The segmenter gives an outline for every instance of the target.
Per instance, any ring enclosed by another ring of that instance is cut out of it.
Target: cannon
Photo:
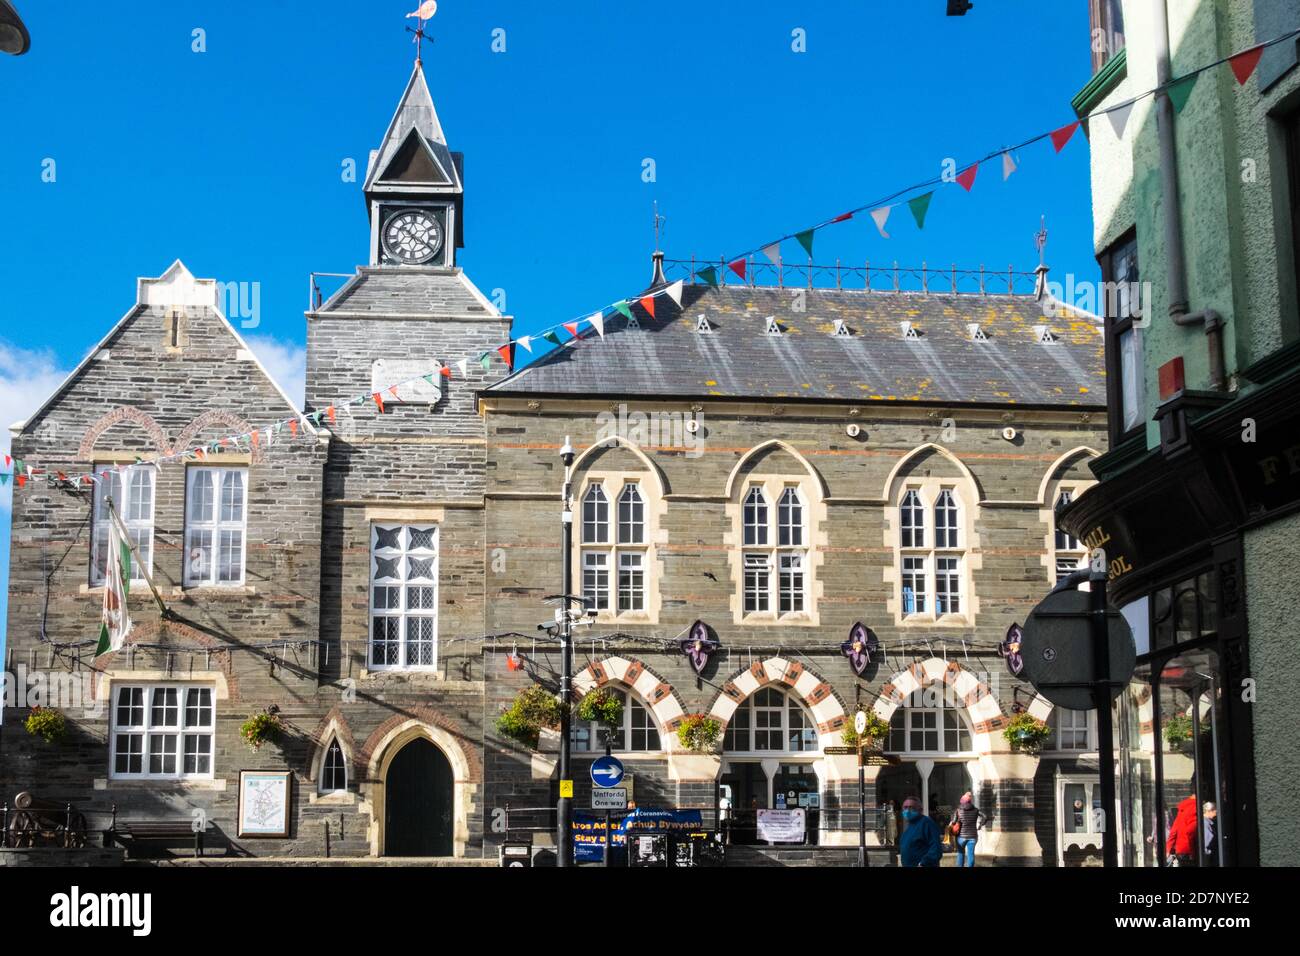
[[[16,795],[12,811],[6,806],[0,809],[0,836],[5,846],[19,848],[42,847],[80,848],[86,845],[87,822],[85,816],[69,803],[39,799],[28,791]]]

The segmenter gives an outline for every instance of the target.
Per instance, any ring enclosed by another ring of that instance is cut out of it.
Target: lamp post
[[[0,52],[16,55],[21,55],[27,52],[30,47],[30,36],[27,29],[17,11],[9,0],[0,0]]]
[[[570,773],[570,753],[572,670],[572,624],[569,608],[572,567],[571,555],[572,541],[571,481],[574,450],[567,435],[560,454],[565,470],[562,491],[562,588],[559,604],[558,621],[561,646],[561,733],[559,766],[560,792],[557,809],[557,867],[569,867],[572,862],[572,836],[570,822],[572,802],[572,779]]]

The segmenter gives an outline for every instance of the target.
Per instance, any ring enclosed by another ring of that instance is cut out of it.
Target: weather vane
[[[658,211],[657,199],[653,202],[654,210],[655,251],[659,251],[660,247],[660,242],[661,228],[666,221],[666,217],[661,216]]]
[[[422,65],[422,44],[426,36],[424,25],[437,11],[437,0],[425,0],[416,11],[407,14],[406,18],[417,17],[417,28],[413,29],[407,26],[406,30],[414,34],[413,41],[417,46],[416,66]]]
[[[1040,267],[1044,265],[1045,261],[1045,250],[1048,234],[1045,224],[1045,215],[1040,220],[1040,230],[1035,236],[1035,245],[1039,253],[1040,259]]]

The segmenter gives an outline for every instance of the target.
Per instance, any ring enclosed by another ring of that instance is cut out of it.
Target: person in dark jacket
[[[900,864],[904,867],[938,867],[942,854],[941,832],[939,826],[928,816],[923,813],[920,799],[908,796],[903,803],[902,816],[906,827],[899,838]]]
[[[950,830],[954,825],[959,828],[956,834],[957,860],[957,867],[975,867],[975,852],[979,829],[985,825],[985,816],[973,802],[972,792],[966,792],[962,797],[949,822]]]

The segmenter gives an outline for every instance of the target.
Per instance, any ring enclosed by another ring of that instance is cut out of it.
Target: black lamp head
[[[973,7],[973,3],[968,0],[947,0],[947,16],[963,16]]]
[[[30,36],[27,29],[18,13],[9,0],[0,0],[0,51],[14,55],[21,55],[27,52],[30,47]]]

